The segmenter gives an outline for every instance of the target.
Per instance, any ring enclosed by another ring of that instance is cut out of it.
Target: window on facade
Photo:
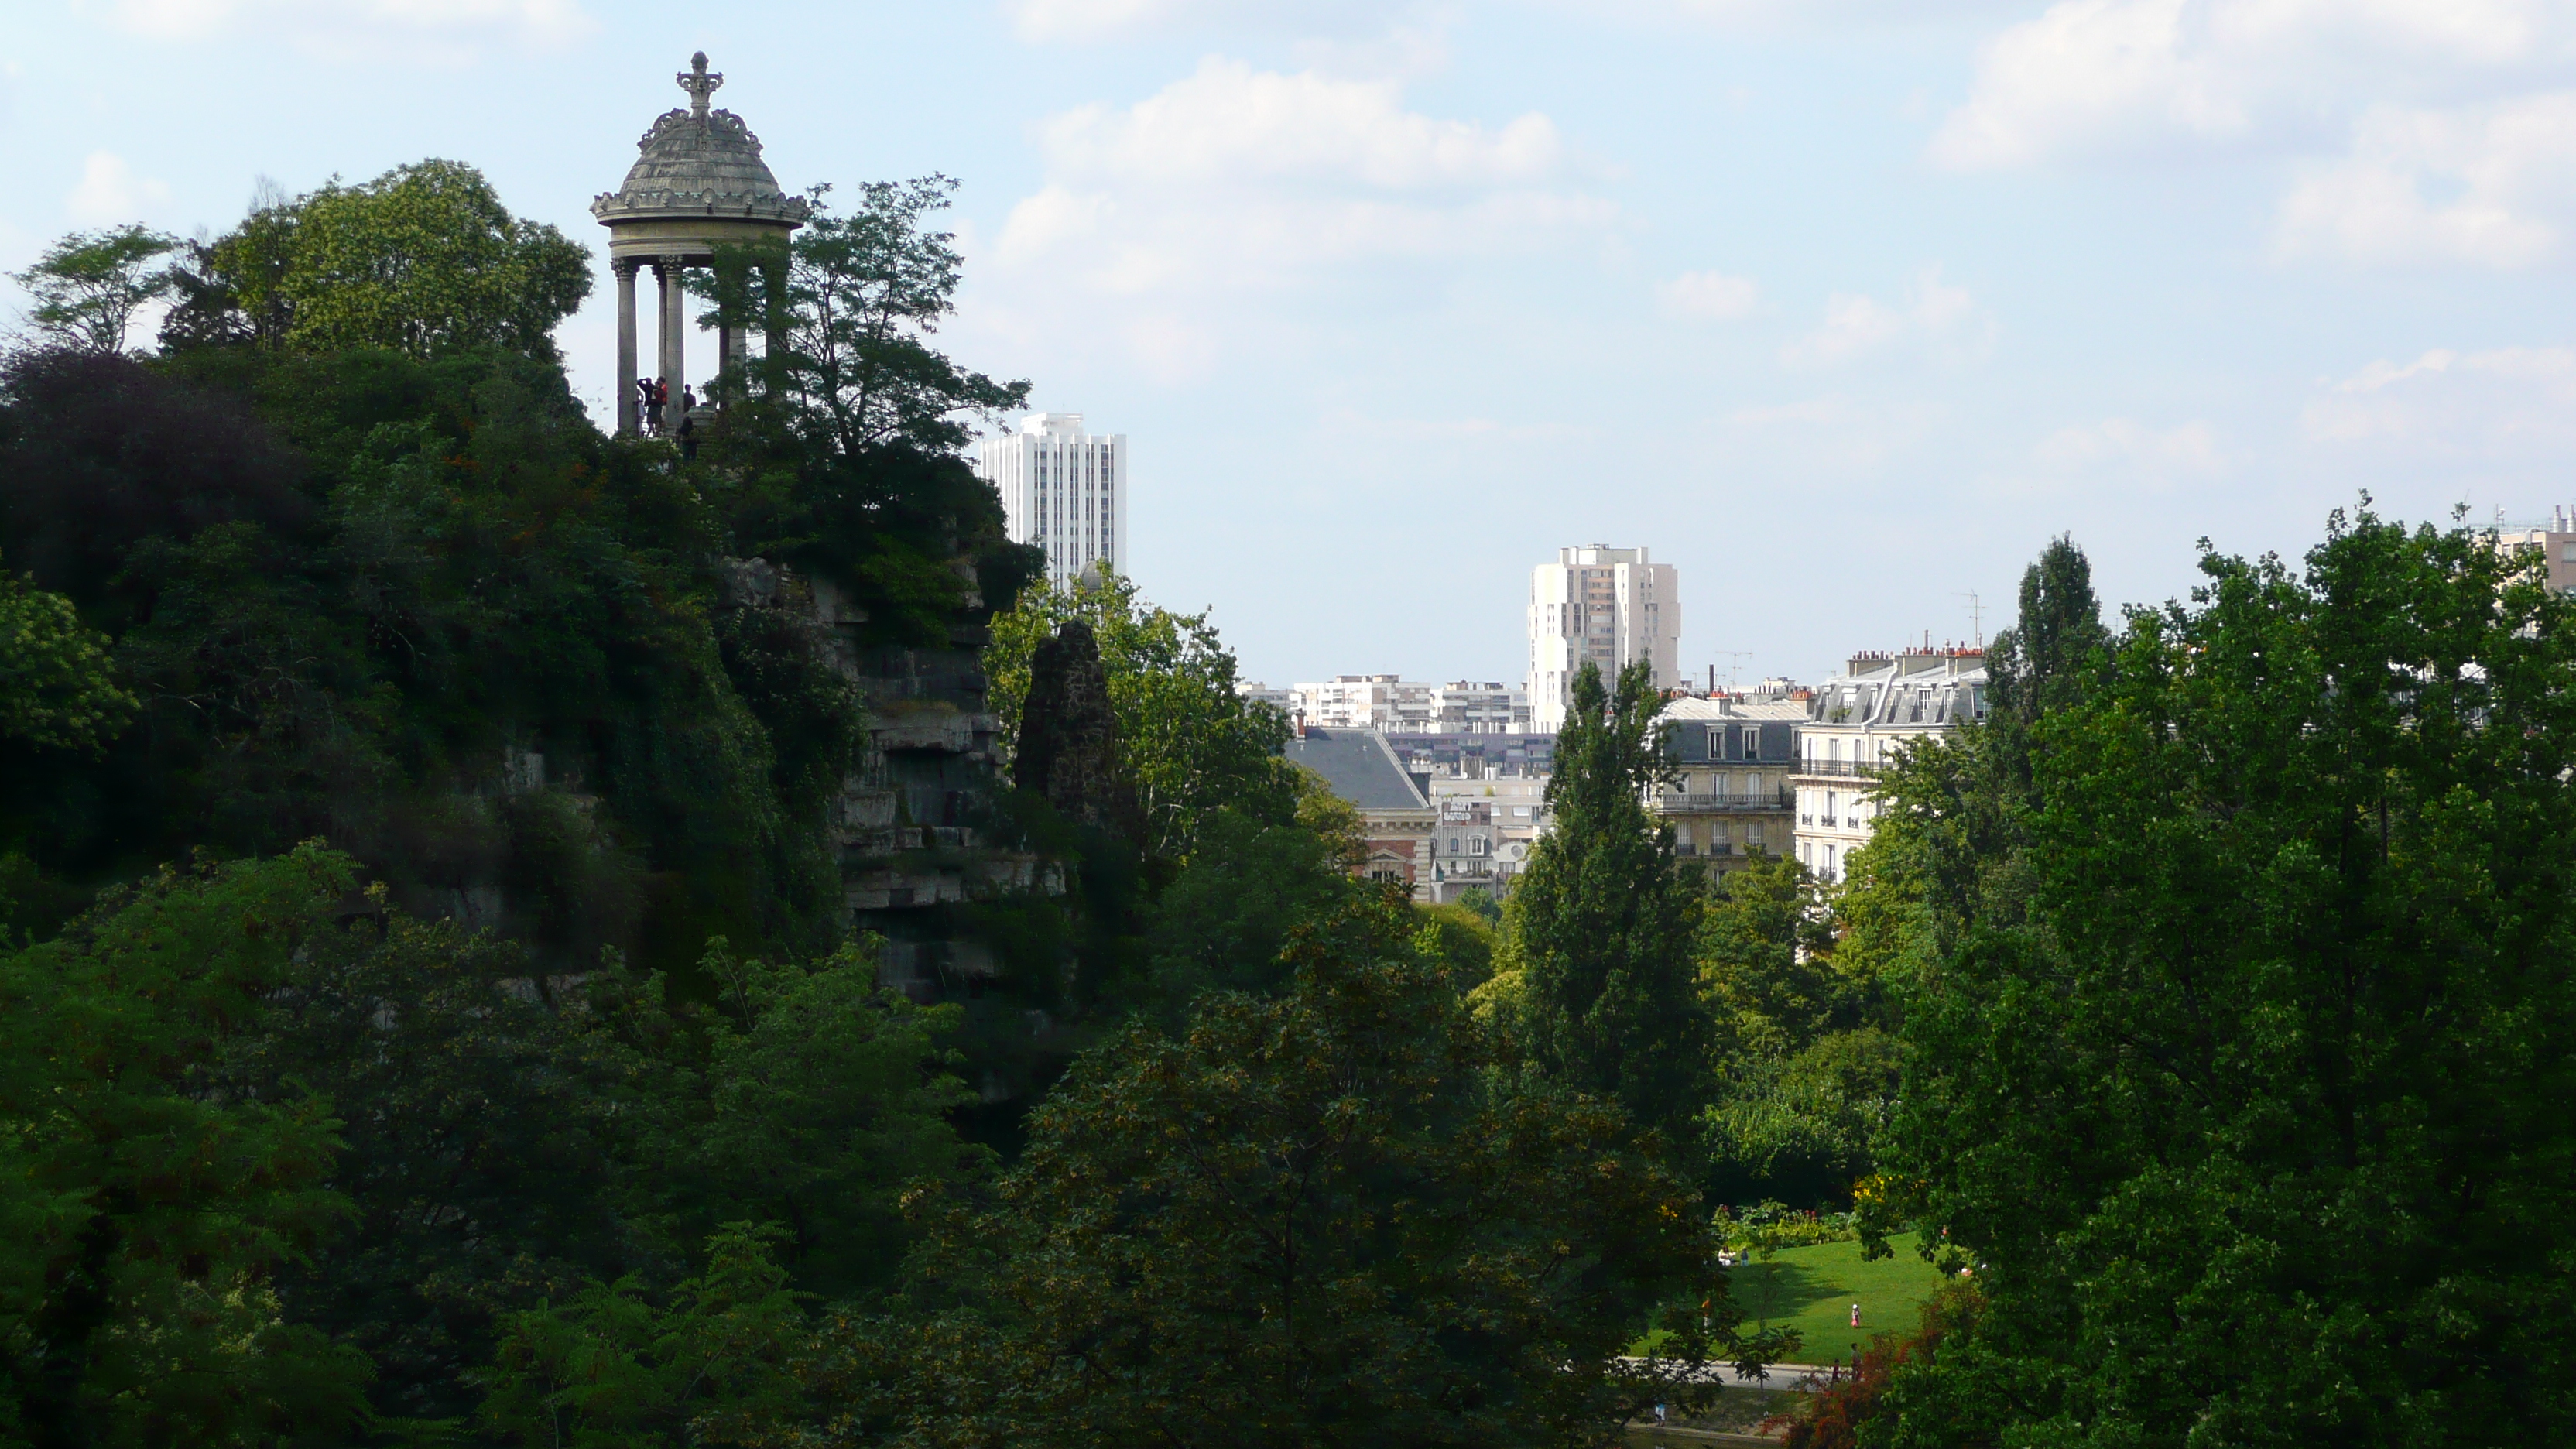
[[[1826,845],[1823,850],[1822,873],[1825,879],[1830,880],[1835,879],[1835,848],[1831,845]]]

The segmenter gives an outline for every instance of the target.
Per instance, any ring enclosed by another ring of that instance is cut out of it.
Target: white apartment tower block
[[[1038,413],[1024,419],[1019,432],[983,441],[978,471],[997,488],[1004,504],[1008,536],[1015,542],[1037,545],[1046,551],[1046,579],[1060,589],[1097,561],[1105,571],[1125,572],[1127,555],[1128,437],[1086,434],[1080,413]]]
[[[1530,643],[1528,693],[1536,732],[1553,733],[1562,727],[1571,684],[1585,662],[1598,664],[1606,685],[1614,685],[1619,670],[1640,659],[1650,662],[1657,689],[1680,686],[1677,660],[1681,615],[1675,567],[1650,563],[1647,548],[1623,549],[1595,545],[1561,548],[1558,562],[1534,567],[1528,621]]]

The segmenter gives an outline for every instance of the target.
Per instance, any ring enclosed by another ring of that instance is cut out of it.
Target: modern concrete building
[[[1272,687],[1257,681],[1237,683],[1236,692],[1238,697],[1247,701],[1267,704],[1279,711],[1282,715],[1293,716],[1297,711],[1295,691],[1292,687]]]
[[[1294,732],[1284,751],[1286,759],[1319,775],[1340,799],[1354,808],[1361,817],[1366,849],[1361,874],[1370,879],[1402,882],[1408,886],[1416,902],[1432,901],[1432,849],[1436,812],[1420,783],[1404,767],[1380,732],[1363,729],[1322,729],[1307,727]]]
[[[1598,665],[1607,683],[1632,661],[1649,661],[1658,690],[1682,687],[1677,661],[1681,616],[1676,569],[1651,563],[1646,547],[1624,549],[1594,545],[1562,548],[1557,562],[1534,567],[1527,623],[1530,643],[1527,688],[1532,707],[1532,729],[1554,734],[1562,725],[1570,685],[1585,662]]]
[[[1048,582],[1062,589],[1094,564],[1113,572],[1126,572],[1130,459],[1127,436],[1086,433],[1081,413],[1038,413],[1024,420],[1018,432],[983,441],[977,471],[998,489],[1005,507],[1007,535],[1015,542],[1038,545],[1046,551]]]
[[[1406,732],[1389,735],[1391,746],[1412,772],[1439,778],[1533,778],[1543,781],[1551,774],[1555,736],[1532,734],[1504,735]]]
[[[1394,674],[1337,675],[1333,680],[1295,684],[1290,688],[1296,702],[1292,710],[1312,726],[1333,729],[1368,729],[1383,732],[1429,732],[1435,717],[1435,686],[1404,680]]]
[[[1818,684],[1809,703],[1807,722],[1799,727],[1798,757],[1789,782],[1794,790],[1798,857],[1822,880],[1839,880],[1852,850],[1868,841],[1880,806],[1871,797],[1871,782],[1900,746],[1985,717],[1987,673],[1982,649],[1943,647],[1854,655],[1844,674]]]
[[[1532,711],[1527,692],[1496,682],[1463,681],[1452,681],[1435,688],[1432,695],[1433,730],[1446,734],[1527,734],[1532,727]]]
[[[1679,775],[1674,785],[1657,792],[1651,803],[1656,812],[1674,825],[1679,854],[1706,861],[1720,873],[1741,867],[1755,853],[1784,856],[1794,850],[1792,774],[1797,764],[1798,732],[1807,717],[1807,701],[1784,696],[1717,695],[1677,698],[1668,703],[1661,717],[1667,725],[1666,744]]]
[[[1292,684],[1290,712],[1321,728],[1374,729],[1386,733],[1429,734],[1527,733],[1531,719],[1527,695],[1497,682],[1457,681],[1438,685],[1403,679],[1394,674],[1338,675],[1333,680]]]

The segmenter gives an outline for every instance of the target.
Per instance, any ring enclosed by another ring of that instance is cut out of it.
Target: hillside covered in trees
[[[1723,1258],[1837,1234],[1935,1263],[1949,1287],[1787,1426],[1799,1445],[2511,1444],[2576,1430],[2562,1289],[2576,1269],[2576,986],[2570,979],[2576,610],[2484,535],[2340,516],[2303,566],[2207,554],[2201,593],[2108,626],[2071,543],[2038,560],[1995,658],[1994,717],[1912,751],[1880,782],[1882,833],[1834,886],[1766,857],[1710,883],[1645,803],[1671,769],[1648,676],[1579,678],[1548,797],[1554,825],[1506,902],[1428,910],[1355,878],[1356,817],[1280,757],[1287,722],[1237,696],[1234,659],[1206,617],[1159,609],[1122,578],[1051,590],[959,448],[1025,392],[936,350],[958,274],[937,179],[862,187],[793,242],[789,317],[691,446],[601,434],[571,394],[551,334],[588,288],[581,247],[513,217],[472,168],[437,160],[259,207],[202,244],[131,230],[67,238],[26,274],[40,332],[0,360],[0,1333],[0,1443],[67,1445],[1581,1445],[1721,1396],[1707,1370],[1820,1356],[1732,1302]]]

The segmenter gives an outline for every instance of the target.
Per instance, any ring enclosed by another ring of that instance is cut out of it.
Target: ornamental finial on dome
[[[677,84],[692,97],[692,116],[703,121],[709,115],[709,97],[725,82],[722,74],[708,72],[708,58],[702,50],[692,55],[690,71],[676,75]]]

